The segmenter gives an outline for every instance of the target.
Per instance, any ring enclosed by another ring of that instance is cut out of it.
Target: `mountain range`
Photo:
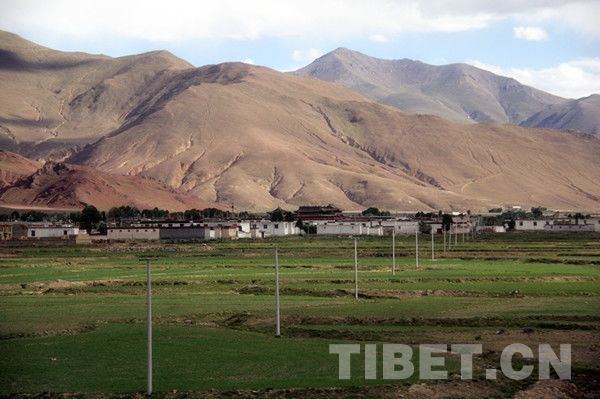
[[[0,38],[0,148],[48,164],[17,180],[5,178],[0,201],[52,202],[32,189],[61,181],[54,192],[82,193],[66,187],[82,187],[86,181],[101,179],[89,196],[71,194],[60,203],[97,201],[117,183],[134,184],[112,177],[137,178],[138,186],[119,198],[125,202],[154,199],[142,186],[156,184],[168,186],[172,194],[193,197],[206,204],[234,205],[236,209],[261,210],[310,204],[333,204],[353,211],[372,206],[393,210],[483,209],[508,204],[569,209],[599,209],[600,200],[600,140],[591,135],[573,131],[519,127],[511,124],[459,122],[455,118],[407,113],[336,83],[241,63],[227,63],[197,68],[167,52],[161,51],[119,58],[51,50],[3,31]],[[521,123],[549,107],[567,104],[560,98],[523,86],[512,105],[505,95],[503,112],[484,112]]]
[[[484,123],[489,122],[508,123],[531,127],[563,128],[575,129],[585,133],[596,134],[600,131],[600,96],[596,95],[576,100],[565,99],[522,84],[511,78],[496,75],[487,71],[467,64],[431,65],[409,59],[387,60],[371,57],[361,53],[343,48],[339,48],[315,60],[307,66],[291,73],[298,76],[309,76],[341,84],[380,103],[393,106],[406,112],[436,115],[452,121],[470,123]]]

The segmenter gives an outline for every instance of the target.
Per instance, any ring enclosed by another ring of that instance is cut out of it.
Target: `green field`
[[[359,301],[354,300],[353,240],[345,238],[295,238],[197,243],[125,243],[70,247],[0,248],[0,395],[47,392],[120,393],[142,392],[145,388],[145,265],[139,258],[153,256],[154,352],[154,387],[159,396],[171,391],[219,391],[248,390],[261,397],[274,389],[292,389],[298,397],[347,395],[383,396],[398,389],[409,389],[419,376],[407,381],[364,380],[361,357],[353,360],[353,379],[338,381],[337,356],[328,354],[329,343],[482,343],[485,351],[475,368],[495,363],[503,346],[517,341],[537,347],[537,343],[571,343],[574,375],[585,385],[600,370],[600,234],[536,234],[492,234],[459,244],[444,254],[438,241],[435,261],[431,259],[429,236],[421,240],[419,269],[415,266],[413,237],[397,237],[397,274],[391,274],[391,237],[359,239]],[[499,381],[493,384],[482,380],[469,386],[477,395],[508,397],[535,382]],[[282,338],[274,338],[274,247],[279,247],[281,287]],[[458,373],[458,359],[448,355],[446,362],[450,375]],[[341,386],[335,391],[322,390]]]

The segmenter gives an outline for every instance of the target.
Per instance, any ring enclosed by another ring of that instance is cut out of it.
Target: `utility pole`
[[[443,253],[445,257],[446,251],[446,231],[445,224],[442,224],[443,236]]]
[[[355,237],[354,242],[354,257],[355,277],[355,299],[358,300],[358,266],[357,247],[357,240]]]
[[[276,331],[275,336],[280,338],[280,306],[279,273],[278,250],[277,246],[275,249],[275,266],[276,300]]]
[[[395,241],[396,227],[394,223],[394,228],[392,236],[392,270],[394,277],[396,273],[396,265],[395,246]]]
[[[145,261],[146,265],[147,293],[147,389],[146,391],[148,396],[152,396],[153,386],[153,360],[152,349],[153,345],[152,340],[152,297],[151,274],[151,258],[144,258],[139,261]]]
[[[432,225],[431,230],[431,259],[434,260],[435,260],[434,249],[434,230]]]
[[[454,231],[455,233],[455,238],[454,245],[457,246],[458,242],[458,230],[456,227]]]
[[[415,246],[416,250],[415,251],[416,267],[418,270],[419,266],[419,258],[418,241],[418,228],[415,232]]]

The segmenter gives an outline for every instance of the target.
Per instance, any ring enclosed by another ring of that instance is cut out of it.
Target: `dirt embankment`
[[[511,381],[503,379],[492,381],[479,380],[463,381],[452,375],[451,380],[438,382],[360,387],[332,388],[265,389],[259,390],[215,391],[194,392],[182,391],[157,392],[153,394],[153,398],[164,399],[273,399],[341,399],[345,398],[368,399],[376,398],[385,399],[410,398],[415,399],[454,399],[458,398],[469,399],[491,398],[538,399],[594,399],[600,397],[600,389],[598,383],[598,375],[581,374],[568,381],[555,380],[539,381],[528,380],[524,381]],[[142,392],[123,394],[108,394],[52,393],[0,395],[0,399],[124,399],[130,398],[141,399],[146,397]]]

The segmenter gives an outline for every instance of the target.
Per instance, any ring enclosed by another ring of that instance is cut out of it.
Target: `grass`
[[[473,242],[461,243],[442,255],[439,241],[436,261],[429,260],[430,238],[422,238],[420,269],[414,267],[414,237],[398,237],[397,274],[391,275],[390,237],[359,239],[360,290],[367,296],[356,302],[353,297],[353,241],[341,238],[298,238],[199,243],[144,243],[67,247],[3,248],[0,270],[0,394],[48,392],[136,392],[145,388],[145,266],[140,257],[157,256],[153,264],[155,335],[155,386],[158,391],[181,390],[213,390],[353,386],[390,383],[384,380],[364,381],[360,359],[355,360],[353,378],[348,381],[337,380],[337,357],[328,354],[328,343],[369,341],[419,344],[423,338],[445,342],[480,343],[493,348],[497,329],[510,331],[511,338],[531,343],[546,340],[553,344],[574,342],[574,366],[584,370],[600,368],[592,347],[600,337],[600,236],[596,234],[531,234],[484,235]],[[273,247],[280,249],[283,338],[273,338]],[[452,372],[458,369],[455,358],[446,359]],[[534,328],[534,334],[520,332],[524,327]]]
[[[293,338],[276,338],[270,335],[236,330],[159,325],[154,330],[155,386],[181,390],[220,390],[298,387],[325,387],[349,384],[337,379],[337,357],[327,353],[330,340]],[[109,324],[101,326],[96,330],[75,335],[23,339],[0,342],[0,349],[4,355],[0,360],[0,382],[6,392],[18,392],[26,385],[31,392],[59,391],[74,392],[130,392],[142,390],[145,385],[145,325]],[[362,375],[362,365],[357,356],[353,364],[357,375]],[[357,377],[362,385],[368,381]],[[448,365],[455,368],[455,361]]]

